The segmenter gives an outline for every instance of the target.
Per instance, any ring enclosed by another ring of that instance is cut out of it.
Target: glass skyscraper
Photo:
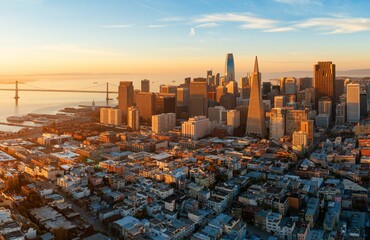
[[[235,71],[233,55],[232,53],[228,53],[226,56],[225,65],[225,73],[224,71],[225,76],[224,80],[224,84],[226,84],[231,81],[235,81]]]

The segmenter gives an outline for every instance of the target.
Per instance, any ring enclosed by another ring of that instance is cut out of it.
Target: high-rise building
[[[265,115],[264,108],[262,100],[261,91],[261,74],[259,71],[258,60],[256,56],[255,61],[254,71],[251,80],[251,89],[250,100],[249,104],[248,115],[246,131],[247,134],[251,134],[250,133],[259,135],[263,137],[267,136],[267,132],[265,120]]]
[[[292,135],[294,131],[300,131],[302,121],[307,121],[309,118],[309,111],[308,109],[302,110],[286,109],[286,116],[285,133],[290,136]]]
[[[290,94],[295,95],[297,92],[297,83],[296,78],[292,77],[282,77],[280,80],[280,90],[282,94]]]
[[[262,85],[262,94],[265,95],[266,95],[271,92],[272,85],[271,82],[263,82]]]
[[[285,105],[285,100],[284,96],[280,95],[279,96],[275,96],[274,99],[274,107],[277,108],[283,108]]]
[[[307,133],[308,139],[311,143],[313,143],[314,137],[314,121],[312,120],[303,120],[305,121],[301,121],[301,128],[300,130],[306,133]]]
[[[237,96],[238,92],[238,85],[236,81],[231,81],[227,83],[226,88],[227,88],[227,92],[234,95],[235,96]]]
[[[185,87],[178,87],[177,90],[177,105],[180,106],[189,106],[189,102],[190,94],[189,88]]]
[[[359,84],[355,84],[351,83],[347,85],[347,112],[347,122],[359,122],[360,120],[360,88]]]
[[[213,107],[209,107],[208,110],[208,115],[210,122],[217,122],[219,123],[223,122],[223,112],[227,112],[225,108],[221,106],[217,106]]]
[[[152,117],[152,131],[155,133],[167,132],[175,128],[176,124],[176,117],[175,113],[162,113],[164,114],[154,115]]]
[[[175,94],[169,93],[168,94],[164,93],[158,93],[160,94],[156,94],[155,101],[155,112],[156,114],[167,113],[175,113],[176,111],[176,99]]]
[[[131,131],[136,131],[140,130],[140,113],[139,109],[133,106],[132,106],[128,108],[128,123],[127,125],[133,130]]]
[[[217,73],[215,76],[215,86],[219,86],[220,84],[220,73]]]
[[[228,93],[226,94],[225,94],[221,97],[220,102],[220,106],[222,106],[227,109],[229,110],[231,109],[235,109],[236,105],[236,99],[235,95]]]
[[[271,139],[278,140],[285,135],[285,111],[281,108],[272,108],[271,111],[270,121],[269,128],[269,138]]]
[[[107,124],[117,125],[121,125],[122,123],[122,112],[120,109],[106,108],[100,108],[100,123]]]
[[[318,108],[318,101],[323,97],[328,97],[332,99],[334,105],[335,101],[335,77],[336,75],[335,66],[336,65],[331,62],[317,62],[319,63],[314,65],[314,78],[315,100],[315,106],[317,110]]]
[[[127,116],[128,108],[133,105],[133,94],[134,90],[133,83],[130,81],[121,81],[119,86],[118,93],[118,107],[122,112],[123,117],[124,121],[127,121]]]
[[[141,92],[150,92],[150,81],[146,79],[142,80],[141,81]]]
[[[308,145],[308,134],[302,131],[296,131],[293,133],[292,140],[292,144],[294,148],[301,150]]]
[[[188,121],[182,123],[182,136],[190,138],[194,140],[204,137],[210,134],[211,132],[211,125],[209,119],[204,116],[197,116],[193,118],[191,118],[190,117]]]
[[[218,86],[216,89],[216,100],[219,104],[220,101],[222,96],[227,93],[227,88],[224,86]]]
[[[161,85],[160,88],[160,93],[167,93],[176,94],[177,92],[177,86],[171,85]]]
[[[151,123],[150,122],[154,113],[155,115],[155,101],[156,97],[154,93],[148,92],[139,92],[136,97],[136,106],[139,110],[140,112],[140,116],[143,121]]]
[[[239,81],[239,88],[243,88],[245,86],[249,85],[250,78],[248,77],[250,76],[245,76],[247,77],[241,77]]]
[[[360,116],[363,117],[367,117],[368,115],[368,114],[367,107],[368,109],[367,102],[367,94],[366,92],[362,92],[360,95]]]
[[[299,87],[300,91],[302,91],[308,88],[312,88],[313,86],[313,79],[309,77],[303,77],[305,78],[300,78],[299,81]]]
[[[226,120],[227,125],[232,127],[232,129],[235,129],[239,127],[240,125],[240,112],[234,109],[235,110],[231,110],[227,111],[227,122]]]
[[[341,102],[340,104],[337,104],[336,109],[335,124],[340,125],[344,124],[346,121],[346,106],[345,102]]]
[[[246,126],[247,121],[248,109],[248,105],[240,105],[236,107],[236,111],[237,109],[240,113],[240,125],[242,126]]]
[[[205,116],[207,115],[208,105],[208,87],[206,82],[191,82],[190,85],[190,100],[189,113],[191,117],[196,116]]]
[[[370,82],[367,82],[366,85],[367,99],[367,110],[370,111]]]
[[[327,115],[329,119],[329,123],[331,122],[332,118],[332,111],[333,113],[332,106],[332,99],[328,97],[322,97],[324,98],[319,99],[318,106],[318,114],[325,114]]]
[[[225,68],[224,75],[225,76],[224,83],[226,84],[231,81],[235,81],[235,71],[233,55],[232,53],[228,53],[226,56],[225,64]]]

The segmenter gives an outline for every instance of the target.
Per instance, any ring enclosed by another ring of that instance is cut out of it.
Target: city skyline
[[[129,80],[131,76],[141,75],[149,77],[153,75],[160,79],[170,76],[179,80],[186,76],[202,76],[207,69],[212,69],[216,72],[223,72],[225,53],[234,53],[236,79],[251,71],[253,64],[252,56],[258,55],[263,65],[261,72],[268,73],[291,71],[310,71],[316,61],[332,61],[336,63],[338,70],[359,69],[368,68],[370,60],[366,40],[370,34],[370,19],[367,12],[370,3],[360,1],[276,0],[238,3],[231,1],[191,1],[186,3],[169,1],[135,1],[102,3],[98,1],[90,1],[88,7],[82,2],[71,1],[55,2],[40,0],[29,0],[15,1],[1,0],[0,5],[0,30],[5,33],[0,45],[1,82],[21,76],[29,78],[85,78],[93,76],[103,78],[107,76]]]

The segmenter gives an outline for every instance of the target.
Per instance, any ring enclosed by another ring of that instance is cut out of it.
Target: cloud
[[[220,26],[220,24],[212,22],[208,23],[204,23],[196,26],[196,28],[210,28]]]
[[[296,27],[303,28],[309,28],[321,30],[320,31],[325,34],[332,34],[351,33],[367,31],[370,31],[370,18],[312,18],[303,21],[295,25]]]
[[[273,28],[265,30],[263,31],[266,32],[273,32],[271,33],[276,32],[285,32],[297,30],[293,27],[276,27],[278,28]]]
[[[190,28],[189,36],[190,35],[192,37],[194,37],[196,33],[195,28],[191,27],[193,28]]]
[[[158,19],[158,21],[167,22],[177,22],[182,21],[185,19],[178,17],[164,17],[166,18],[162,18]]]
[[[165,24],[150,24],[152,25],[147,25],[148,28],[163,28],[169,26]]]
[[[278,22],[278,21],[266,18],[257,17],[251,13],[218,13],[214,14],[204,15],[203,16],[194,20],[195,23],[208,23],[231,22],[236,22],[240,23],[242,28],[253,29],[258,29],[273,28]]]
[[[105,25],[99,26],[102,28],[129,28],[133,26],[129,24],[122,24],[120,25]]]

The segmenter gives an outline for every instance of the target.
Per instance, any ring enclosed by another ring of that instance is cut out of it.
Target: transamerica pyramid
[[[259,71],[257,55],[255,59],[254,71],[252,75],[251,82],[251,88],[249,104],[247,122],[246,131],[246,135],[251,134],[256,134],[262,137],[267,137],[267,132],[265,120],[265,114],[264,109],[261,92],[261,74]]]

